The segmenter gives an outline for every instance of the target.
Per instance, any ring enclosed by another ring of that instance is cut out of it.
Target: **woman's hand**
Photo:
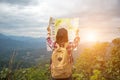
[[[76,36],[79,36],[79,29],[76,29]]]
[[[51,32],[50,26],[48,26],[47,29],[48,32]]]
[[[48,37],[52,36],[51,35],[51,30],[49,25],[47,28],[48,33]]]

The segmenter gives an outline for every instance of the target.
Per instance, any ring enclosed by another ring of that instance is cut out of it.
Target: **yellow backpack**
[[[58,48],[54,50],[52,54],[52,58],[50,59],[52,59],[51,68],[51,73],[53,78],[67,78],[71,76],[72,72],[72,63],[70,61],[71,57],[70,59],[70,56],[67,51],[66,47],[68,43],[66,43],[64,47],[62,47],[58,46]]]

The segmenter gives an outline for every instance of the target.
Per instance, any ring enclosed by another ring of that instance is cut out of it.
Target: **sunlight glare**
[[[87,33],[85,37],[86,39],[86,41],[91,42],[96,42],[97,40],[97,34],[92,32],[88,32],[90,33]]]

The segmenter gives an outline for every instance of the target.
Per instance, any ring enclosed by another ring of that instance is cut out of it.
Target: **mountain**
[[[10,38],[18,41],[22,41],[33,42],[44,42],[45,38],[41,37],[42,38],[35,38],[22,36],[7,36]]]
[[[9,36],[2,34],[0,34],[0,49],[14,49],[12,48],[16,49],[27,48],[43,48],[44,47],[45,49],[45,38],[41,37],[42,38],[34,38],[30,37],[16,36]]]
[[[0,33],[0,39],[7,39],[10,38],[4,35],[5,34]]]
[[[0,66],[0,68],[3,67],[8,66],[9,61],[11,56],[13,55],[15,49],[16,53],[15,58],[16,64],[20,62],[23,62],[20,64],[24,67],[31,67],[29,66],[36,64],[37,62],[38,64],[40,60],[41,61],[50,60],[48,59],[50,54],[47,52],[46,47],[46,39],[44,37],[36,38],[29,37],[19,36],[10,36],[2,34],[0,34],[0,64],[1,62],[3,66]]]

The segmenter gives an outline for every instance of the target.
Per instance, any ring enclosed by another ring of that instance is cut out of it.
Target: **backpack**
[[[66,48],[67,44],[67,42],[64,47],[57,46],[59,47],[57,48],[53,51],[51,61],[52,59],[51,68],[51,73],[53,78],[67,78],[71,76],[72,72],[72,63],[70,62],[70,58],[71,59],[69,54],[68,53]]]

